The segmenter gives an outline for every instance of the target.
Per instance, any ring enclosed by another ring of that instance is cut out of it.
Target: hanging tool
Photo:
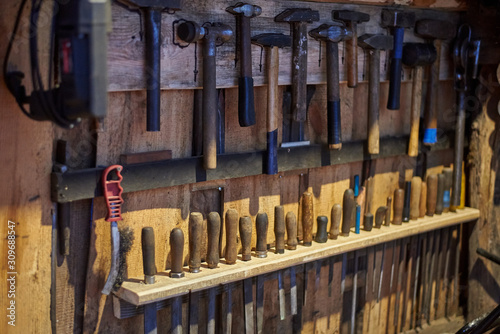
[[[327,123],[328,143],[330,149],[341,149],[342,145],[341,132],[340,91],[339,76],[338,42],[352,39],[353,34],[351,30],[347,29],[344,24],[335,20],[333,25],[323,24],[309,32],[309,35],[317,40],[326,42],[327,74]]]
[[[380,72],[380,50],[388,50],[392,48],[393,40],[391,36],[366,34],[358,38],[359,45],[363,48],[368,50],[370,54],[369,65],[369,90],[368,113],[368,154],[379,154],[379,106]]]
[[[244,216],[239,218],[239,228],[240,236],[242,247],[242,260],[247,261],[251,260],[251,248],[252,226],[252,220],[250,216]]]
[[[143,260],[144,280],[144,284],[150,285],[155,283],[156,268],[155,263],[155,248],[154,231],[152,227],[143,227],[141,234],[141,240]],[[144,334],[157,334],[157,302],[153,302],[144,305]]]
[[[401,75],[402,69],[402,55],[404,36],[404,29],[413,27],[415,23],[415,13],[390,10],[382,10],[381,25],[387,28],[393,28],[393,34],[394,38],[393,43],[393,54],[391,60],[389,92],[387,108],[391,110],[400,110],[400,104]]]
[[[457,113],[455,133],[454,162],[454,166],[453,177],[451,206],[455,209],[460,206],[462,170],[465,130],[465,122],[466,94],[469,89],[470,79],[477,79],[478,75],[478,63],[481,41],[472,39],[472,30],[469,25],[465,24],[460,26],[457,36],[453,51],[455,70],[455,90],[458,92],[457,97]]]
[[[267,34],[262,34],[252,37],[252,43],[267,49],[267,74],[268,80],[267,95],[267,151],[264,168],[265,172],[270,175],[278,174],[278,162],[277,158],[278,142],[279,102],[278,94],[279,74],[279,48],[291,47],[291,36],[277,33],[269,33]]]
[[[181,0],[117,0],[125,5],[131,10],[135,10],[139,9],[142,13],[145,23],[145,66],[147,97],[147,131],[160,131],[160,107],[161,71],[160,67],[161,59],[161,13],[164,11],[171,13],[181,9]]]
[[[221,224],[220,220],[220,216],[218,212],[210,212],[207,218],[207,232],[208,236],[207,251],[207,260],[208,268],[212,269],[217,268],[219,261],[219,251],[220,229]]]
[[[257,241],[256,246],[256,256],[259,258],[263,258],[267,257],[267,241],[268,221],[268,217],[265,212],[257,213],[256,222]]]
[[[189,271],[192,273],[196,273],[200,272],[201,262],[201,251],[202,231],[203,217],[201,213],[197,212],[190,213],[189,226]]]
[[[236,16],[237,24],[237,30],[239,46],[240,76],[238,82],[238,116],[240,127],[247,127],[255,124],[254,89],[253,85],[252,70],[251,43],[250,36],[251,36],[250,19],[259,16],[262,12],[261,7],[245,3],[240,2],[235,5],[226,8],[226,11]]]
[[[177,29],[178,37],[185,42],[189,43],[196,42],[203,39],[204,43],[203,52],[203,143],[204,169],[215,169],[217,164],[217,100],[216,77],[216,47],[230,40],[233,34],[231,27],[222,23],[208,23],[201,26],[191,20],[180,24]]]
[[[364,22],[368,22],[370,18],[369,14],[364,13],[355,11],[347,10],[334,11],[332,13],[332,18],[335,20],[339,20],[345,22],[348,30],[352,31],[352,38],[346,41],[347,72],[347,85],[352,88],[356,87],[358,82],[358,62],[357,45],[358,41],[357,36],[357,24]]]
[[[408,151],[408,155],[415,158],[418,154],[419,140],[419,127],[421,110],[422,94],[422,86],[423,66],[433,64],[437,58],[437,54],[436,50],[432,44],[424,43],[406,43],[403,48],[403,55],[402,60],[405,65],[414,68],[412,76],[413,78],[411,104],[411,116],[410,135]]]
[[[425,113],[424,122],[425,126],[423,140],[424,145],[431,145],[437,143],[437,106],[439,87],[439,72],[442,40],[452,39],[456,34],[454,27],[450,22],[438,20],[425,19],[417,21],[415,28],[415,33],[434,42],[429,45],[433,45],[436,50],[436,61],[431,64],[427,87],[427,95],[425,105]]]
[[[311,23],[315,21],[319,21],[319,12],[311,10],[310,8],[289,8],[275,17],[275,22],[286,22],[291,24],[292,32],[292,108],[294,120],[302,123],[306,121],[307,85],[307,24]]]
[[[228,209],[225,216],[225,221],[226,243],[226,251],[225,255],[226,263],[232,265],[236,263],[238,250],[237,247],[238,218],[238,212],[234,209]]]
[[[103,294],[108,295],[112,291],[118,272],[120,248],[120,237],[117,222],[122,220],[121,213],[121,206],[123,203],[122,192],[123,194],[123,189],[120,184],[123,179],[120,173],[123,169],[123,167],[119,165],[113,165],[106,168],[103,172],[101,177],[103,188],[103,193],[106,201],[107,209],[107,214],[105,220],[111,223],[111,242],[112,246],[111,263],[110,271],[107,279],[102,291]],[[108,176],[112,176],[112,172],[116,174],[116,179],[108,179]]]

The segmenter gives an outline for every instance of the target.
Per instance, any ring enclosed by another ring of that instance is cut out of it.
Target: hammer
[[[188,43],[195,42],[202,39],[204,40],[203,57],[203,140],[204,169],[215,169],[217,162],[217,101],[216,78],[216,47],[221,45],[232,37],[233,33],[232,29],[227,25],[220,23],[211,23],[201,26],[191,20],[180,24],[177,29],[177,33],[180,39]]]
[[[302,122],[306,121],[307,99],[307,24],[315,21],[319,21],[319,12],[311,10],[310,8],[289,8],[275,17],[275,22],[287,22],[291,24],[292,28],[292,111],[295,121]]]
[[[421,109],[422,85],[422,73],[423,66],[431,64],[436,61],[437,54],[436,50],[432,44],[424,43],[408,43],[404,45],[402,59],[404,64],[410,67],[414,67],[413,74],[411,113],[410,137],[409,141],[408,154],[411,157],[416,157],[418,154],[418,146],[419,124]]]
[[[348,39],[346,43],[347,67],[347,86],[353,88],[357,86],[358,75],[357,46],[358,39],[357,38],[357,24],[364,22],[368,22],[370,18],[369,14],[364,13],[355,11],[345,10],[338,11],[332,11],[332,16],[334,20],[339,20],[345,22],[348,30],[352,31],[352,38]]]
[[[425,110],[425,118],[424,116],[425,127],[423,141],[424,145],[431,145],[437,143],[437,96],[439,85],[439,74],[441,47],[441,40],[452,39],[455,35],[455,30],[452,24],[446,21],[425,19],[417,21],[415,29],[417,34],[427,39],[434,40],[433,44],[436,50],[436,61],[431,64]]]
[[[240,58],[240,77],[238,81],[238,116],[240,127],[247,127],[255,124],[255,118],[254,95],[252,72],[251,41],[250,32],[250,19],[260,15],[262,11],[261,7],[254,5],[239,2],[236,5],[226,8],[226,11],[236,16],[238,27]]]
[[[133,10],[141,9],[145,20],[145,50],[146,60],[145,65],[147,81],[146,83],[147,93],[147,131],[160,131],[160,71],[160,60],[161,54],[160,50],[161,42],[161,12],[165,10],[173,11],[181,9],[181,0],[117,0]]]
[[[328,143],[330,149],[341,149],[342,145],[341,134],[340,94],[339,77],[338,42],[352,39],[353,34],[352,31],[345,27],[343,23],[335,22],[335,25],[322,24],[317,28],[310,31],[309,35],[317,40],[326,42],[327,50],[327,121]]]
[[[383,10],[381,24],[384,27],[392,27],[394,38],[393,53],[391,61],[390,76],[389,92],[387,108],[391,110],[398,110],[400,107],[400,94],[401,82],[402,60],[402,54],[404,35],[404,28],[409,28],[414,26],[415,22],[415,14],[411,12],[406,12],[387,10]]]
[[[368,50],[370,54],[369,65],[369,90],[370,94],[368,104],[368,150],[369,154],[379,154],[379,96],[380,74],[380,50],[388,50],[392,49],[393,40],[392,36],[381,35],[366,34],[358,38],[359,45],[363,48]]]
[[[252,43],[259,45],[267,49],[267,74],[268,78],[267,115],[267,151],[264,169],[267,174],[272,175],[277,174],[278,170],[277,149],[278,151],[278,113],[279,107],[278,103],[279,61],[279,52],[278,48],[291,47],[291,36],[277,33],[255,35],[252,39]]]

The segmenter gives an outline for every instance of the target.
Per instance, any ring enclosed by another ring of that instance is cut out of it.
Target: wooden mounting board
[[[292,266],[324,258],[394,240],[474,220],[479,217],[479,210],[471,208],[466,208],[455,213],[449,213],[422,218],[399,226],[393,225],[379,229],[374,228],[371,232],[363,231],[358,235],[351,233],[349,237],[340,237],[336,240],[330,240],[325,244],[314,243],[310,248],[299,245],[296,251],[287,251],[283,254],[279,255],[269,251],[267,258],[254,258],[249,262],[238,261],[235,265],[227,265],[221,262],[218,269],[210,270],[204,264],[200,273],[190,274],[185,267],[185,277],[181,279],[173,279],[168,277],[168,272],[161,272],[156,275],[156,285],[145,285],[142,278],[130,279],[123,283],[122,287],[114,294],[133,305],[142,305],[172,297],[208,288],[286,268]]]

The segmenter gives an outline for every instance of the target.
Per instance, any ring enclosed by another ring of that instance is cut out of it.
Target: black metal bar
[[[266,156],[264,151],[247,153],[218,155],[218,167],[214,170],[204,170],[202,158],[196,157],[130,165],[125,165],[122,173],[123,179],[121,184],[124,189],[124,193],[161,188],[206,181],[258,175],[263,173],[263,160]],[[323,145],[317,145],[289,148],[282,148],[278,150],[278,165],[281,172],[361,161],[373,158],[382,158],[398,156],[406,154],[408,138],[404,137],[381,139],[380,154],[373,156],[367,154],[364,141],[344,143],[344,150],[329,150],[329,160],[324,157],[325,151]],[[63,203],[102,196],[101,174],[103,167],[63,172],[52,172],[51,177],[51,188],[52,202]],[[435,147],[432,151],[447,149],[451,146],[447,143],[441,147]]]

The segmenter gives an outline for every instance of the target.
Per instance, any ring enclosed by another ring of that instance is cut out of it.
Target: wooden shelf
[[[142,278],[130,279],[124,282],[122,286],[114,295],[134,305],[142,305],[195,291],[201,290],[282,269],[299,264],[308,262],[398,239],[474,220],[479,217],[479,210],[471,208],[466,208],[455,213],[447,213],[423,218],[400,225],[383,226],[379,229],[374,228],[371,232],[363,231],[359,234],[351,233],[349,237],[340,237],[336,240],[329,240],[324,244],[314,243],[310,248],[299,245],[296,251],[285,251],[285,254],[274,254],[271,249],[268,253],[268,257],[263,259],[254,257],[248,262],[238,261],[233,265],[226,265],[222,259],[218,269],[209,269],[203,265],[200,273],[193,274],[188,272],[188,267],[185,268],[185,278],[175,279],[168,277],[168,272],[159,272],[156,277],[156,285],[145,285]]]

